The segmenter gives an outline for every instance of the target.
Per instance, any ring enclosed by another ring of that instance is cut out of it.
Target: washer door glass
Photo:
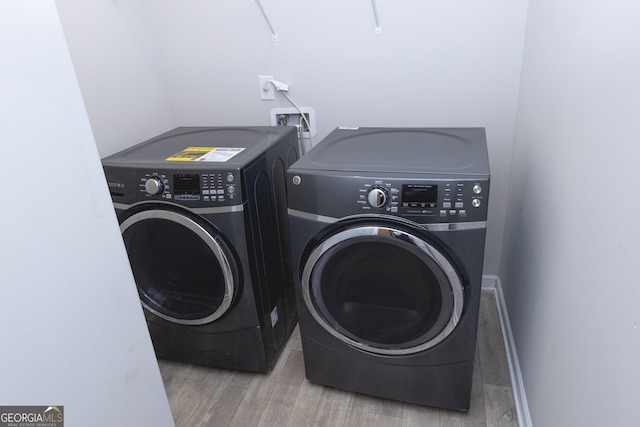
[[[392,226],[367,225],[352,227],[337,233],[324,240],[311,252],[303,270],[302,291],[306,306],[320,325],[337,338],[353,346],[378,354],[408,354],[422,351],[439,343],[454,330],[462,312],[464,295],[461,280],[447,257],[418,233],[413,233]]]
[[[127,218],[120,226],[129,259],[142,303],[145,308],[160,317],[179,324],[198,325],[211,322],[223,315],[230,307],[235,289],[230,253],[227,247],[213,229],[186,215],[168,210],[155,209],[138,212]]]

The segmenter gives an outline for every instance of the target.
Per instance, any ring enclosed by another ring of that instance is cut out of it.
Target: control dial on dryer
[[[146,192],[150,195],[156,195],[162,193],[164,189],[164,185],[161,178],[157,176],[153,176],[146,180],[145,184],[145,188]]]
[[[381,208],[385,206],[389,200],[387,191],[384,188],[376,187],[369,191],[367,195],[367,199],[370,205],[377,208]]]

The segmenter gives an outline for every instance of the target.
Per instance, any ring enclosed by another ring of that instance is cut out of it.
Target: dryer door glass
[[[338,338],[354,346],[373,353],[384,354],[409,354],[427,349],[441,341],[453,331],[461,315],[463,304],[463,292],[461,280],[447,257],[427,241],[415,234],[392,227],[380,226],[358,226],[337,233],[320,243],[310,255],[303,272],[303,297],[311,313],[324,328]]]
[[[191,325],[198,325],[211,322],[223,315],[230,306],[235,287],[229,251],[213,230],[186,215],[166,210],[147,210],[132,215],[120,225],[132,269],[142,303],[145,308],[160,317],[176,323]]]

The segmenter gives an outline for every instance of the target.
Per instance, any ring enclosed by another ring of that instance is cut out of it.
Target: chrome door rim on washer
[[[234,293],[234,277],[229,260],[220,244],[212,237],[210,233],[199,224],[193,220],[182,214],[167,210],[157,209],[151,209],[136,213],[126,219],[120,226],[121,234],[124,234],[126,230],[136,223],[151,219],[162,219],[174,222],[183,226],[194,233],[203,240],[212,252],[218,261],[222,271],[224,279],[224,296],[219,306],[214,312],[207,316],[197,319],[182,319],[167,315],[149,306],[148,304],[141,300],[143,307],[155,315],[171,322],[186,325],[201,325],[209,323],[219,318],[228,310],[231,305]]]
[[[452,333],[459,321],[464,306],[464,292],[462,283],[452,264],[440,251],[424,240],[408,232],[388,226],[372,225],[356,226],[339,232],[322,241],[311,253],[304,267],[302,277],[302,293],[304,301],[312,316],[325,330],[338,339],[352,346],[371,353],[387,355],[403,355],[415,353],[428,349],[443,341],[446,337]],[[321,257],[332,248],[348,240],[370,236],[376,236],[389,239],[401,239],[415,248],[421,253],[436,263],[445,275],[450,286],[453,297],[453,309],[450,317],[444,328],[436,336],[421,344],[409,347],[399,348],[381,348],[357,341],[346,336],[332,327],[317,311],[311,298],[311,278],[314,269]]]

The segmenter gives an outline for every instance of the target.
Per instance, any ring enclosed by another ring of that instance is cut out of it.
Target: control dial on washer
[[[157,176],[154,176],[146,180],[145,184],[145,188],[146,192],[150,195],[156,195],[162,193],[164,189],[164,185],[161,178]]]
[[[370,205],[374,207],[379,208],[384,207],[387,203],[389,199],[387,191],[384,189],[379,187],[375,187],[369,191],[367,195],[367,199]]]

